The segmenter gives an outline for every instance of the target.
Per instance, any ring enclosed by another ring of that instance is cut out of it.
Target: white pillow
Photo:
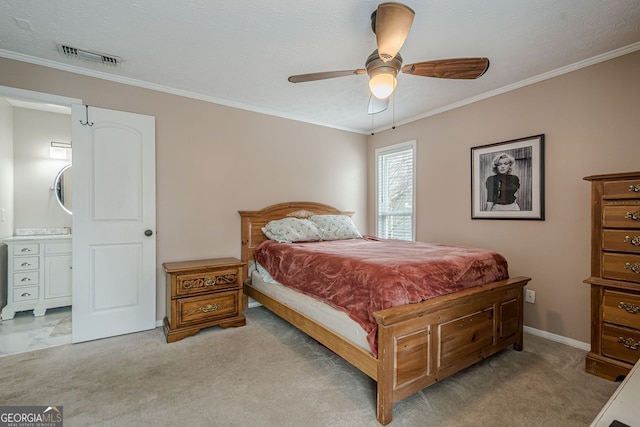
[[[309,220],[316,224],[320,231],[320,240],[340,240],[347,239],[362,238],[362,236],[355,226],[351,218],[346,215],[314,215],[309,218]]]
[[[289,217],[268,222],[262,230],[266,237],[272,240],[276,240],[280,243],[288,243],[297,242],[316,241],[320,240],[321,233],[316,224],[306,219]]]

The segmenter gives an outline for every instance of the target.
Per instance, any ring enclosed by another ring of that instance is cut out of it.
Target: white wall
[[[71,116],[69,115],[15,107],[13,113],[14,193],[15,200],[14,215],[14,229],[33,228],[48,228],[71,227],[72,221],[71,216],[66,213],[58,206],[54,193],[51,189],[55,177],[60,169],[72,161],[53,159],[49,158],[50,141],[71,142]]]

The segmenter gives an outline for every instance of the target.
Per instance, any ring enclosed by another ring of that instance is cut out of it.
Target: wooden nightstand
[[[195,334],[203,328],[217,325],[222,327],[237,326],[243,326],[247,323],[242,311],[242,301],[243,269],[245,263],[235,258],[219,258],[203,260],[163,263],[166,272],[167,286],[167,315],[164,319],[164,331],[167,342],[174,342]]]

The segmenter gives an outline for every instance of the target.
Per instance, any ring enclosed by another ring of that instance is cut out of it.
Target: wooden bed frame
[[[246,270],[244,292],[246,305],[249,296],[277,315],[286,320],[330,349],[377,382],[377,419],[383,426],[391,422],[394,403],[501,350],[513,345],[514,350],[523,350],[523,288],[531,278],[517,277],[472,288],[420,302],[374,312],[378,327],[378,358],[306,316],[252,287]],[[291,202],[273,205],[258,211],[238,211],[241,216],[242,260],[248,262],[254,259],[254,251],[266,238],[260,229],[269,221],[283,218],[297,211],[308,211],[318,214],[352,214],[327,205],[311,202]]]

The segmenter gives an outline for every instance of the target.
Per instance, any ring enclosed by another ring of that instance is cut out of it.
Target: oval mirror
[[[71,190],[71,164],[68,164],[59,171],[55,178],[53,187],[56,199],[62,210],[71,215],[72,215]]]

